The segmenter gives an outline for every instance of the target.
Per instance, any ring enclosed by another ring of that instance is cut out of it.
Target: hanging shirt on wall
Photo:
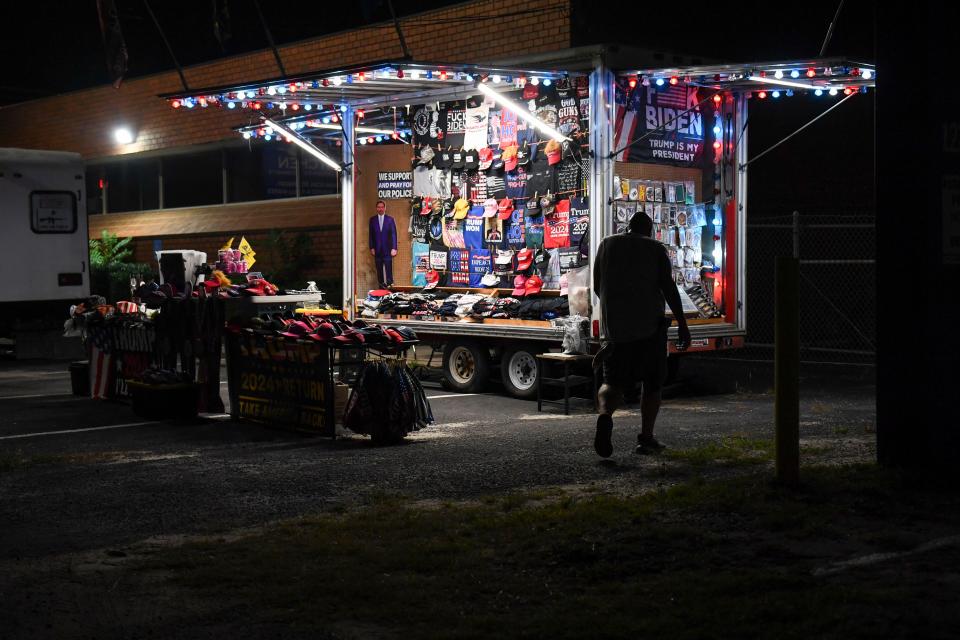
[[[489,110],[489,106],[480,106],[466,109],[466,132],[463,147],[466,149],[481,149],[487,146],[487,141]]]
[[[488,120],[487,146],[492,148],[500,145],[502,122],[502,111],[498,109],[496,110],[491,109],[489,113]]]
[[[577,247],[558,248],[559,270],[561,275],[572,269],[579,267],[580,254]]]
[[[439,271],[446,271],[448,263],[448,251],[431,248],[429,254],[430,268]]]
[[[411,216],[411,240],[415,243],[427,243],[429,238],[430,224],[430,216],[425,216],[417,214]]]
[[[558,122],[557,94],[552,87],[542,87],[541,85],[539,94],[536,100],[536,117],[552,128],[558,128]],[[550,138],[545,134],[540,134],[540,140],[547,140]]]
[[[589,203],[587,198],[582,198],[576,197],[570,199],[570,247],[578,247],[589,228]]]
[[[469,279],[469,287],[482,287],[481,278],[492,270],[491,251],[480,249],[476,250],[470,249]]]
[[[448,269],[450,273],[450,277],[448,281],[451,286],[461,286],[465,287],[469,285],[470,263],[470,252],[465,249],[450,249],[448,259]]]
[[[579,100],[575,90],[571,89],[557,90],[558,109],[557,107],[558,130],[563,134],[569,136],[579,131],[580,125]]]
[[[516,113],[504,108],[501,112],[500,120],[499,145],[501,149],[517,143],[517,133],[518,121]]]
[[[579,164],[574,160],[568,159],[560,162],[556,167],[558,192],[575,191],[581,187],[581,172]]]
[[[544,242],[544,219],[542,215],[535,217],[525,217],[525,239],[526,247],[533,249],[542,247]]]
[[[474,202],[481,202],[487,199],[487,189],[486,176],[484,172],[476,171],[467,172],[469,189],[468,192],[470,200]]]
[[[411,282],[412,286],[422,287],[426,285],[425,273],[430,269],[430,261],[429,256],[430,250],[429,245],[418,242],[414,242],[411,247],[412,255],[412,277]]]
[[[451,248],[466,248],[463,230],[459,221],[452,219],[447,219],[444,224],[443,240],[445,245]]]
[[[435,145],[442,139],[445,123],[441,125],[441,113],[435,109],[430,105],[421,105],[416,108],[413,118],[413,125],[414,145],[418,147],[425,144],[430,144]]]
[[[515,208],[512,213],[507,232],[507,239],[509,247],[514,250],[517,250],[525,247],[525,231],[524,208]]]
[[[525,167],[518,165],[514,171],[508,172],[505,175],[506,193],[505,197],[517,200],[522,204],[522,199],[525,194],[525,189],[528,179],[528,173]]]
[[[529,198],[535,195],[541,196],[549,192],[554,193],[558,192],[554,167],[550,166],[545,153],[539,148],[531,161],[525,192],[525,196]],[[544,146],[541,143],[539,147]]]
[[[469,210],[467,218],[464,221],[464,239],[466,247],[470,249],[481,249],[484,245],[484,218],[482,217],[483,211],[483,207],[474,207]]]
[[[505,181],[503,175],[495,173],[489,173],[486,177],[486,189],[487,197],[499,200],[508,197],[507,195]]]
[[[543,289],[559,289],[561,272],[560,267],[560,249],[554,248],[548,250],[549,260],[546,272],[543,276]]]
[[[458,101],[456,102],[441,103],[442,112],[445,116],[445,133],[442,141],[443,147],[448,147],[459,148],[463,146],[465,133],[465,106],[463,102]]]
[[[544,215],[545,225],[544,247],[549,248],[570,247],[570,241],[569,216],[570,211],[569,200],[561,200],[556,203],[554,214]]]

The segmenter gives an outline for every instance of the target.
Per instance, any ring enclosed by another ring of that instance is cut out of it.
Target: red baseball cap
[[[522,97],[525,100],[529,100],[537,98],[539,94],[538,86],[533,84],[528,81],[525,85],[523,90]]]
[[[492,149],[488,147],[484,147],[478,151],[479,163],[479,170],[487,170],[491,165],[494,158],[494,154]]]
[[[533,295],[539,293],[543,287],[543,283],[540,277],[536,275],[534,275],[525,280],[524,286],[526,295]]]
[[[499,218],[502,220],[508,220],[511,218],[514,208],[512,199],[504,198],[498,202],[498,208]]]
[[[525,286],[527,279],[524,275],[517,275],[514,280],[514,288],[511,295],[516,296],[526,296],[526,290]]]
[[[562,155],[562,146],[555,140],[551,139],[546,145],[545,150],[549,165],[554,165],[560,162]]]
[[[529,248],[523,248],[518,252],[517,257],[518,264],[517,265],[517,271],[523,271],[529,269],[532,264],[533,258],[533,251]]]
[[[424,289],[432,289],[438,285],[440,278],[439,274],[436,270],[432,270],[432,269],[426,272],[425,276],[427,284],[425,285]]]

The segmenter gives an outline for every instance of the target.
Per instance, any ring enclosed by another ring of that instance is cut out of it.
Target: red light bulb
[[[365,115],[363,110],[358,109],[356,113],[358,118],[362,119]]]
[[[679,80],[680,79],[676,76],[672,76],[669,80],[669,84],[674,86],[678,84]]]
[[[713,144],[713,148],[716,150],[718,150],[722,147],[721,142],[717,141],[716,140]]]
[[[760,99],[764,99],[767,97],[767,93],[765,91],[761,91],[757,94]]]
[[[338,123],[339,121],[339,119],[337,115],[332,115],[331,117],[331,121],[334,123]]]
[[[844,94],[849,96],[850,95],[853,93],[853,89],[849,87],[848,87],[843,90]]]
[[[815,69],[811,68],[808,68],[806,72],[806,77],[811,78],[815,77],[816,73]]]
[[[637,85],[637,78],[635,77],[631,77],[628,82],[629,87],[632,89],[636,87]]]
[[[294,112],[295,111],[299,110],[299,104],[295,103],[294,102],[291,106],[291,108]]]
[[[374,138],[372,137],[368,137],[367,139],[367,143],[369,144],[373,144],[374,142]]]
[[[325,78],[322,81],[322,86],[326,87],[329,86],[329,80]]]
[[[365,73],[361,71],[361,72],[358,73],[358,78],[360,81],[364,81],[365,79]]]
[[[398,69],[397,74],[397,78],[399,79],[403,79],[404,77],[404,73],[402,69]]]
[[[442,80],[446,80],[447,78],[447,72],[445,71],[441,71],[440,74],[440,79]]]
[[[714,94],[713,99],[713,100],[716,104],[720,104],[722,102],[722,98],[720,94]]]
[[[180,101],[178,100],[173,100],[171,103],[171,107],[175,109],[180,107],[181,105]]]

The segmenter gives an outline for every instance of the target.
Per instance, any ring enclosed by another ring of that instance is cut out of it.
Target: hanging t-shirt
[[[432,105],[421,105],[416,108],[413,117],[413,127],[414,145],[418,146],[426,144],[436,145],[442,139],[445,126],[445,114],[443,120],[441,120],[441,112],[436,110]]]
[[[557,181],[557,186],[558,192],[565,192],[574,191],[580,188],[581,184],[581,169],[579,164],[573,159],[562,160],[556,167]]]
[[[442,141],[443,147],[448,147],[459,148],[463,146],[465,133],[465,106],[463,102],[458,101],[456,102],[441,103],[442,111],[445,116],[445,133]]]
[[[429,241],[432,243],[437,243],[442,242],[444,225],[443,224],[443,220],[440,216],[432,215],[429,218]]]
[[[528,173],[526,168],[518,165],[514,171],[507,172],[505,175],[506,195],[505,197],[513,199],[522,199],[525,194],[525,189],[528,179]]]
[[[473,207],[468,211],[468,215],[464,222],[464,229],[463,234],[466,247],[472,250],[481,249],[484,245],[484,218],[482,217],[483,211],[483,207]]]
[[[561,275],[572,269],[579,267],[580,254],[577,247],[558,248],[558,256],[559,270]]]
[[[530,167],[528,171],[528,178],[525,190],[525,196],[529,198],[535,195],[542,196],[548,192],[555,193],[558,191],[556,181],[556,175],[553,167],[549,165],[545,152],[544,154],[539,148],[534,158],[530,163]]]
[[[570,247],[570,238],[569,219],[570,205],[569,200],[561,200],[556,203],[554,214],[544,215],[545,225],[544,248],[548,248]]]
[[[451,195],[451,175],[450,171],[430,168],[422,165],[420,165],[413,169],[413,194],[416,196],[425,196],[433,198],[449,198]]]
[[[535,249],[543,246],[544,240],[544,219],[542,215],[535,217],[525,217],[525,243],[527,248]]]
[[[500,142],[502,123],[502,110],[495,110],[491,109],[489,113],[488,120],[487,147],[488,146],[492,148],[499,146]]]
[[[466,109],[466,132],[463,147],[466,149],[481,149],[487,146],[488,121],[489,115],[489,107],[485,106],[480,106]]]
[[[485,243],[487,244],[500,245],[504,240],[502,220],[500,220],[498,216],[485,218]]]
[[[476,202],[481,202],[487,199],[487,191],[486,176],[484,172],[476,171],[467,172],[469,190],[468,195],[470,200]]]
[[[500,118],[499,145],[501,149],[517,143],[517,133],[518,121],[516,113],[507,109],[502,109]]]
[[[557,93],[553,91],[553,87],[541,87],[538,96],[535,101],[537,118],[550,127],[557,129],[558,122]],[[544,140],[550,139],[546,134],[540,134],[539,139]]]
[[[412,258],[412,275],[411,282],[412,286],[422,287],[426,285],[425,273],[430,269],[430,261],[429,257],[430,249],[428,244],[417,242],[413,242],[411,246]]]
[[[487,198],[493,198],[498,200],[508,197],[506,189],[504,176],[496,173],[491,173],[486,176],[486,188]]]
[[[427,243],[429,240],[430,220],[430,216],[423,216],[418,213],[411,216],[410,220],[411,224],[411,240],[415,243]]]
[[[485,274],[489,273],[492,269],[491,251],[480,249],[476,250],[470,249],[469,280],[469,287],[482,287],[481,280]]]
[[[470,252],[465,249],[450,249],[448,259],[448,270],[450,276],[448,280],[450,286],[461,286],[465,287],[469,285],[470,261]]]
[[[447,270],[448,262],[448,251],[431,248],[429,254],[429,260],[431,269],[443,272]]]
[[[589,205],[588,198],[583,198],[575,197],[570,199],[570,247],[578,247],[589,228]]]
[[[514,250],[517,250],[525,247],[525,233],[524,208],[515,208],[512,213],[507,232],[507,239],[509,247]]]
[[[466,247],[463,230],[459,221],[451,218],[445,220],[444,224],[443,239],[445,245],[450,248],[458,248],[462,249]]]
[[[558,104],[557,108],[558,130],[563,134],[569,136],[579,131],[580,126],[579,101],[575,90],[569,89],[565,90],[557,90],[557,96]]]
[[[559,249],[554,248],[546,250],[549,256],[549,260],[546,273],[542,275],[543,283],[543,289],[560,289],[560,275],[561,277],[560,264]]]

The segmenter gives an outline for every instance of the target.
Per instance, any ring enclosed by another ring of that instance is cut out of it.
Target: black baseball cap
[[[440,169],[449,169],[452,163],[452,153],[448,150],[443,150],[435,155],[433,163],[434,167]]]
[[[478,152],[475,150],[464,151],[464,168],[467,170],[474,170],[478,168],[479,164],[479,159]]]
[[[450,167],[452,169],[463,169],[465,160],[463,150],[452,150],[452,159]]]

